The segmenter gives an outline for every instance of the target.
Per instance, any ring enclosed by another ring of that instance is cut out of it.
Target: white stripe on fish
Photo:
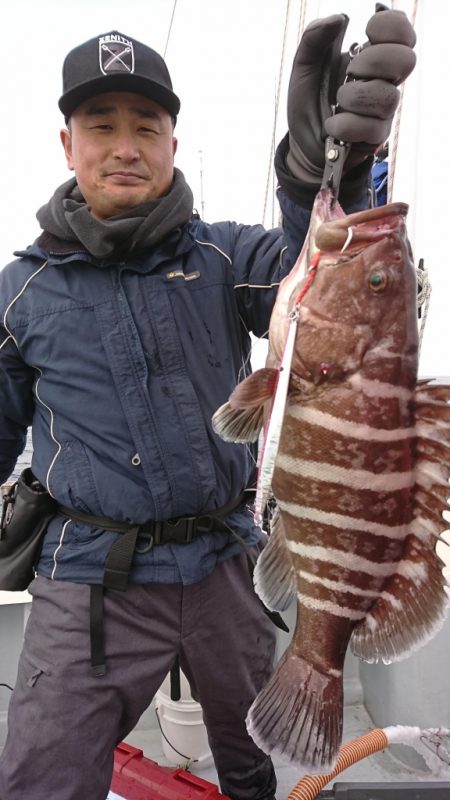
[[[449,496],[450,494],[450,489],[447,474],[447,464],[440,464],[422,459],[416,467],[416,480],[418,485],[426,489],[431,489],[435,485],[447,486],[449,489]]]
[[[349,383],[357,390],[362,392],[367,396],[381,398],[396,398],[407,401],[411,400],[412,394],[411,390],[408,388],[381,381],[374,379],[367,379],[362,377],[359,373],[356,373],[349,378]]]
[[[387,592],[382,592],[381,596],[379,591],[364,589],[341,581],[337,581],[322,577],[316,574],[300,570],[298,573],[299,577],[309,583],[322,585],[332,591],[352,594],[363,597],[374,598],[383,597],[386,601],[390,603],[397,609],[401,608],[401,604],[396,597]]]
[[[340,566],[347,570],[358,572],[362,572],[374,576],[389,576],[395,573],[398,567],[398,561],[393,562],[389,561],[378,563],[347,551],[318,545],[308,545],[292,540],[287,539],[287,545],[289,550],[296,555],[312,560],[330,563],[336,566]]]
[[[346,618],[354,620],[360,620],[366,617],[366,611],[357,611],[337,604],[330,601],[312,598],[299,592],[296,594],[300,603],[302,603],[307,608],[314,611],[323,611],[332,615]]]
[[[388,442],[399,441],[409,439],[415,435],[415,427],[388,429],[383,429],[343,419],[317,409],[303,406],[297,403],[288,406],[285,414],[299,421],[322,427],[344,436],[363,440],[367,442]]]
[[[440,535],[442,530],[442,524],[440,524],[438,519],[434,520],[426,519],[425,517],[418,515],[411,521],[410,530],[422,543],[428,543],[430,538],[440,539]]]
[[[298,574],[301,579],[309,583],[322,585],[331,591],[354,594],[358,596],[367,597],[373,597],[377,598],[380,596],[380,592],[360,588],[342,581],[335,581],[304,570],[299,570]]]
[[[428,576],[428,569],[425,564],[410,560],[403,559],[398,566],[397,574],[402,577],[418,585],[424,583]]]
[[[445,426],[439,427],[439,420],[432,423],[419,421],[416,425],[416,433],[418,437],[435,442],[442,443],[448,447],[447,429]]]
[[[416,480],[412,471],[385,473],[376,473],[366,470],[340,467],[323,462],[310,461],[280,453],[277,458],[277,467],[292,474],[320,481],[339,484],[356,489],[375,491],[392,492],[411,487]]]
[[[278,499],[278,504],[281,510],[297,518],[301,518],[335,527],[340,530],[351,529],[386,537],[392,539],[403,540],[409,531],[409,526],[403,525],[391,526],[384,524],[339,514],[334,512],[328,512],[314,508]]]

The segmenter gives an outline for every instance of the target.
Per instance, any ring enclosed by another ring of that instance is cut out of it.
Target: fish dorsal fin
[[[387,663],[402,659],[431,639],[442,625],[446,617],[448,598],[445,590],[446,582],[442,569],[444,565],[436,552],[436,545],[446,527],[442,513],[448,506],[450,495],[450,386],[422,382],[416,387],[415,398],[416,451],[413,515],[409,533],[405,540],[403,555],[396,572],[388,579],[383,592],[363,621],[354,630],[351,641],[351,648],[356,655],[367,661],[383,660]]]
[[[382,593],[364,619],[354,630],[350,642],[352,652],[358,657],[369,662],[376,662],[380,660],[387,664],[403,659],[432,639],[446,619],[448,600],[445,590],[446,582],[442,571],[443,563],[430,546],[423,543],[415,535],[409,535],[405,541],[404,554],[396,572],[387,582]]]
[[[278,374],[278,370],[271,368],[263,368],[258,370],[236,386],[227,403],[223,404],[215,413],[212,418],[213,430],[226,441],[237,443],[245,443],[257,441],[264,422],[264,411],[265,403],[270,400],[275,389]]]
[[[254,572],[254,583],[256,592],[264,604],[272,611],[282,611],[289,607],[296,595],[296,575],[291,554],[287,546],[282,519],[277,509],[271,524],[271,533],[267,543],[259,557]]]

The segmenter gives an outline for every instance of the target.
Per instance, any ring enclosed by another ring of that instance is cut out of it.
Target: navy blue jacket
[[[33,472],[58,502],[82,512],[138,523],[210,511],[230,502],[255,481],[255,449],[223,442],[212,430],[211,416],[250,369],[250,335],[266,333],[279,282],[288,273],[299,251],[309,224],[309,213],[281,195],[286,232],[224,222],[209,225],[194,217],[179,234],[149,251],[122,261],[98,260],[85,251],[57,252],[36,242],[0,273],[0,482],[7,479],[24,447],[27,428],[33,426]],[[107,551],[119,535],[58,516],[49,524],[37,572],[54,579],[88,583],[101,583]],[[238,552],[241,546],[231,534],[218,531],[202,535],[189,545],[163,544],[144,554],[136,554],[130,576],[131,582],[195,582],[206,576],[216,564]],[[251,511],[244,507],[226,520],[248,545],[259,543],[261,532],[253,523]]]
[[[289,270],[303,240],[309,220],[308,212],[298,210],[295,232],[297,252],[287,252],[281,231],[226,222],[209,225],[194,217],[178,235],[149,251],[118,263],[95,258],[84,251],[54,252],[54,248],[35,243],[0,272],[0,482],[9,477],[24,446],[27,427],[32,425],[34,473],[57,501],[80,511],[135,522],[166,519],[213,510],[234,499],[255,480],[255,449],[225,443],[212,431],[211,416],[250,369],[250,331],[260,337],[267,331],[278,284]],[[48,577],[79,582],[101,582],[107,551],[118,535],[58,516],[52,521],[46,534],[38,572]],[[241,545],[228,533],[205,534],[188,545],[163,545],[135,558],[130,580],[136,582],[194,582],[204,577],[217,563],[238,551]],[[259,542],[261,533],[253,524],[251,512],[244,508],[228,517],[228,522],[250,545]]]

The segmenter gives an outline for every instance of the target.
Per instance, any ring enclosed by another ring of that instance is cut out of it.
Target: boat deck
[[[443,781],[442,777],[432,777],[424,764],[424,771],[410,769],[394,757],[388,748],[369,757],[349,768],[329,783],[327,787],[332,787],[335,782],[396,782]],[[158,729],[138,726],[126,740],[130,744],[143,750],[145,756],[157,762],[162,766],[177,766],[186,767],[186,763],[181,760],[177,765],[169,763],[163,752],[161,735]],[[344,743],[367,733],[375,727],[363,704],[345,705],[344,712]],[[286,800],[290,792],[303,775],[296,768],[275,757],[274,762],[278,781],[277,800]],[[214,766],[205,766],[199,769],[194,764],[189,767],[191,772],[217,785],[217,775]]]

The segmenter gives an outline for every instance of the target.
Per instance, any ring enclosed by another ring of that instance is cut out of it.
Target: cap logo
[[[133,43],[122,36],[114,34],[110,34],[99,38],[99,62],[102,73],[106,75],[117,72],[130,73],[134,73],[134,54]]]

